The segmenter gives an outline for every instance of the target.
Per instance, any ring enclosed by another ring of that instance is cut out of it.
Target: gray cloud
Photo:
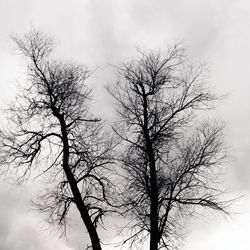
[[[66,245],[63,240],[60,240],[56,234],[49,234],[49,232],[46,228],[44,224],[41,223],[42,219],[37,218],[36,214],[32,213],[29,208],[29,204],[26,200],[30,198],[27,191],[24,187],[23,191],[17,188],[14,189],[7,185],[1,182],[0,184],[1,190],[0,201],[0,249],[3,250],[50,250],[54,249],[69,250],[73,249]]]
[[[61,58],[69,58],[89,65],[93,68],[100,67],[89,80],[89,84],[95,88],[95,98],[94,111],[108,119],[113,117],[112,103],[104,92],[103,85],[114,80],[112,68],[107,66],[108,63],[115,64],[136,54],[136,46],[148,49],[162,47],[173,41],[183,39],[191,58],[198,61],[203,59],[211,64],[211,87],[220,93],[229,93],[228,97],[220,104],[215,116],[227,121],[226,140],[234,156],[234,161],[228,163],[229,171],[226,184],[229,190],[248,195],[250,191],[249,179],[250,173],[249,163],[250,158],[249,151],[250,146],[249,87],[250,21],[250,5],[248,0],[231,1],[181,0],[176,1],[164,0],[155,1],[151,0],[108,0],[100,1],[94,0],[50,1],[22,0],[0,1],[0,92],[1,106],[15,91],[14,83],[22,74],[22,62],[10,52],[10,44],[9,35],[29,29],[31,24],[55,36],[58,46],[56,55]],[[7,192],[6,187],[1,183],[0,201],[0,250],[36,249],[41,250],[60,249],[67,249],[64,240],[58,240],[56,235],[50,238],[46,232],[42,234],[37,224],[41,219],[38,214],[27,212],[26,201],[29,195],[19,195]],[[79,249],[83,241],[82,237],[84,230],[75,221],[75,226],[70,230],[69,243],[75,249]],[[209,240],[204,235],[210,231],[204,225],[203,236],[196,233],[190,236],[190,240],[196,241],[195,237],[201,237],[204,241]],[[227,224],[219,222],[220,230],[226,230]],[[242,207],[249,202],[249,196],[242,202]],[[189,249],[199,249],[200,247],[194,246]],[[245,214],[244,218],[249,219],[249,214]]]

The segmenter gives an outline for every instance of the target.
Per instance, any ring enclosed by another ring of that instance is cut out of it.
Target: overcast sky
[[[136,54],[136,46],[145,49],[165,48],[167,44],[182,40],[191,59],[198,62],[207,62],[211,69],[210,85],[213,90],[220,94],[228,94],[227,98],[219,104],[216,115],[227,122],[226,135],[226,141],[231,150],[233,157],[232,161],[228,163],[228,174],[225,179],[225,186],[232,197],[245,195],[234,207],[236,213],[232,215],[232,219],[210,216],[206,219],[200,219],[193,222],[189,228],[190,235],[186,238],[183,250],[249,250],[250,192],[250,166],[250,66],[249,62],[250,52],[250,2],[246,0],[132,0],[43,0],[0,0],[0,104],[2,108],[14,94],[16,81],[22,77],[23,63],[13,52],[13,45],[10,40],[10,35],[27,31],[33,26],[52,35],[58,44],[56,56],[64,59],[68,59],[88,65],[93,69],[97,69],[89,81],[95,89],[96,100],[95,104],[96,110],[107,119],[113,116],[108,98],[103,89],[104,85],[113,80],[113,74],[108,64],[116,64]],[[29,211],[28,202],[31,192],[31,186],[23,187],[21,191],[11,188],[0,178],[0,250],[50,250],[54,249],[67,250],[79,250],[81,244],[78,238],[84,234],[77,225],[72,228],[67,241],[63,239],[59,239],[57,234],[48,231],[37,213]]]

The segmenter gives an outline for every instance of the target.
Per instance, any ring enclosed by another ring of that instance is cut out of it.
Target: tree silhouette
[[[220,201],[221,192],[217,187],[216,183],[226,151],[223,145],[222,126],[218,121],[208,121],[200,123],[196,115],[197,111],[212,108],[216,97],[207,89],[202,67],[194,68],[186,58],[184,49],[178,44],[168,49],[165,54],[160,52],[140,53],[139,57],[123,64],[118,70],[118,79],[115,85],[109,86],[108,90],[117,102],[117,109],[120,119],[117,126],[113,126],[115,132],[122,140],[124,149],[119,158],[123,169],[126,182],[123,197],[126,208],[124,212],[131,217],[129,227],[132,235],[123,242],[131,241],[131,246],[139,241],[150,238],[150,250],[165,249],[173,247],[177,241],[178,231],[183,225],[183,219],[197,212],[197,207],[207,207],[224,213],[227,202]]]
[[[50,223],[56,223],[66,226],[68,212],[72,204],[77,208],[89,235],[94,250],[101,250],[101,245],[96,226],[102,221],[102,217],[109,211],[106,205],[108,192],[112,187],[109,175],[110,170],[112,142],[106,140],[99,118],[94,118],[87,109],[91,91],[87,87],[85,81],[89,75],[89,71],[86,67],[69,63],[63,63],[50,58],[53,47],[53,40],[42,33],[32,30],[31,32],[13,38],[20,52],[27,60],[27,82],[21,90],[19,95],[9,109],[11,119],[9,129],[1,132],[1,168],[7,170],[16,170],[19,175],[19,181],[24,181],[29,177],[32,170],[39,173],[37,177],[42,175],[46,180],[47,184],[40,196],[35,202],[40,211],[48,213]]]

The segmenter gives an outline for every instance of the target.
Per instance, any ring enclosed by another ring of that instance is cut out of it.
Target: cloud
[[[249,104],[249,81],[250,25],[250,6],[247,0],[232,1],[224,0],[180,0],[176,1],[166,0],[155,1],[151,0],[107,0],[99,1],[95,0],[49,1],[26,0],[22,1],[12,0],[0,2],[0,90],[1,104],[12,93],[14,84],[19,75],[22,64],[9,52],[9,35],[15,33],[21,33],[29,28],[31,24],[53,35],[58,42],[57,55],[61,58],[70,58],[93,67],[100,66],[97,71],[89,80],[90,85],[96,88],[95,96],[97,101],[94,110],[108,117],[113,116],[113,109],[103,89],[104,84],[114,81],[113,72],[106,64],[110,63],[115,64],[136,54],[136,46],[148,49],[163,47],[174,41],[183,39],[188,48],[191,57],[208,60],[212,65],[211,80],[213,88],[221,93],[230,93],[227,99],[221,104],[217,113],[218,117],[227,121],[228,125],[226,139],[235,157],[235,161],[229,163],[228,187],[236,189],[241,194],[249,193],[249,146],[250,131]],[[37,226],[41,220],[37,214],[27,212],[27,205],[28,195],[13,192],[9,193],[2,183],[1,189],[0,218],[0,250],[17,250],[28,249],[48,250],[53,249],[68,250],[70,245],[76,249],[80,247],[83,242],[84,229],[81,224],[70,229],[69,245],[55,236],[50,236]],[[242,229],[247,230],[247,223],[250,217],[245,213],[232,222],[232,226],[219,222],[213,223],[212,229],[205,226],[202,236],[197,231],[192,234],[191,239],[192,243],[187,249],[229,249],[233,246],[239,249],[239,243],[245,249],[242,242],[246,243],[243,238],[249,239]],[[242,203],[242,207],[248,206],[249,196]],[[198,221],[193,228],[198,226]]]
[[[209,250],[233,250],[237,249],[244,250],[249,250],[249,236],[250,204],[250,200],[248,196],[239,200],[235,203],[234,207],[240,208],[241,212],[240,214],[234,214],[232,218],[226,218],[228,219],[222,218],[215,220],[216,226],[211,226],[208,222],[200,220],[199,221],[200,224],[195,227],[193,233],[188,238],[187,243],[185,249],[188,250],[198,249]]]
[[[3,250],[51,250],[55,249],[66,250],[74,250],[71,248],[62,240],[57,237],[56,238],[56,234],[49,235],[49,231],[46,231],[44,225],[41,224],[42,218],[40,218],[35,214],[30,211],[29,212],[27,200],[29,197],[25,191],[25,187],[23,191],[16,188],[14,189],[1,182],[0,185],[1,189],[1,193],[0,197],[1,201],[0,206],[0,249]]]

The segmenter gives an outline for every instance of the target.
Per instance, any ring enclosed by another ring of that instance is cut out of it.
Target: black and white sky
[[[14,52],[10,36],[17,33],[22,33],[29,30],[31,26],[48,33],[54,37],[57,43],[56,54],[59,58],[73,60],[87,65],[91,68],[96,69],[89,81],[90,85],[96,90],[94,95],[96,99],[93,110],[106,119],[112,119],[113,113],[110,100],[104,90],[103,86],[114,80],[113,72],[108,65],[118,63],[136,54],[136,48],[149,49],[166,48],[167,44],[182,40],[189,56],[194,62],[206,62],[210,67],[209,85],[217,94],[227,94],[226,98],[219,104],[215,116],[226,121],[225,139],[233,157],[227,164],[228,172],[225,178],[224,186],[228,191],[230,198],[244,195],[233,207],[234,212],[231,219],[210,215],[206,218],[194,220],[189,227],[189,234],[183,246],[183,250],[245,250],[249,250],[250,192],[250,76],[250,2],[246,0],[130,0],[42,0],[0,0],[0,108],[4,109],[7,103],[16,93],[15,83],[23,77],[24,66],[23,62]],[[76,225],[69,229],[68,240],[58,238],[58,234],[46,229],[46,225],[42,222],[43,218],[29,209],[28,202],[33,193],[32,189],[33,183],[28,184],[19,189],[10,186],[0,177],[0,250],[50,250],[54,249],[67,250],[77,250],[81,249],[83,231]],[[111,239],[111,235],[106,235],[107,239]]]

